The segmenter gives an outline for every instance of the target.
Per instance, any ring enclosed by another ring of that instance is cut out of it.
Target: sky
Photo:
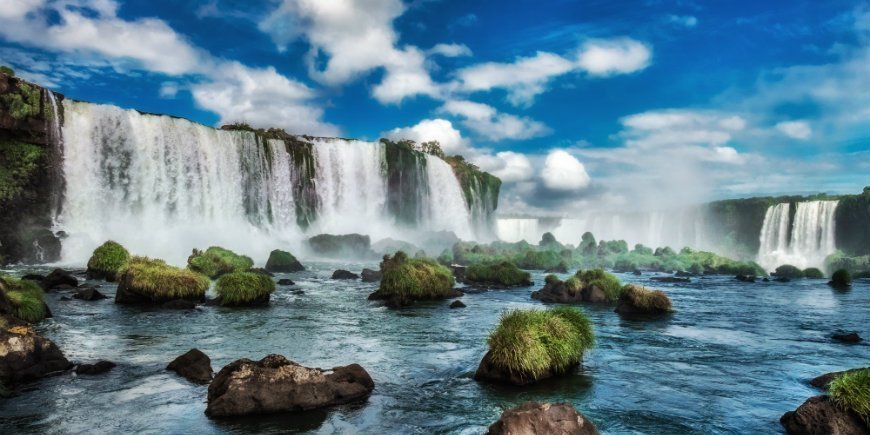
[[[870,1],[702,1],[432,0],[117,1],[113,0],[0,0],[0,64],[12,66],[18,75],[76,99],[183,117],[211,126],[243,121],[258,127],[280,127],[292,133],[376,140],[381,137],[439,141],[447,154],[459,154],[503,180],[500,215],[574,215],[590,210],[674,207],[706,200],[772,194],[853,193],[870,184]]]

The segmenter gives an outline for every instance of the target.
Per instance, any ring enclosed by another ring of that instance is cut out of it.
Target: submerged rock
[[[466,306],[464,303],[459,300],[456,300],[449,305],[449,308],[454,309],[461,308],[465,308]]]
[[[736,275],[734,279],[741,282],[752,283],[756,282],[756,277],[753,275]]]
[[[88,287],[78,290],[73,296],[74,299],[79,299],[87,301],[106,299],[107,297],[96,289],[95,287]]]
[[[352,272],[342,269],[338,269],[332,274],[331,279],[342,280],[352,280],[359,279],[360,276]]]
[[[831,434],[844,435],[865,435],[870,433],[870,428],[860,416],[852,411],[846,411],[836,405],[828,395],[820,395],[808,399],[794,411],[787,412],[780,418],[780,422],[788,435],[827,435]]]
[[[376,282],[381,280],[382,274],[380,270],[376,270],[365,268],[361,271],[362,282]]]
[[[279,279],[277,282],[278,285],[283,286],[290,286],[295,285],[295,282],[290,279],[289,279],[283,278],[285,279]]]
[[[565,403],[556,404],[532,402],[526,402],[514,408],[504,411],[499,419],[488,428],[487,435],[541,434],[580,435],[597,435],[599,432],[593,423],[575,409],[572,405]]]
[[[368,396],[374,388],[374,383],[368,373],[358,364],[333,368],[327,371],[316,368],[306,368],[279,355],[271,354],[259,361],[241,359],[229,364],[218,372],[208,390],[208,403],[205,413],[210,417],[228,417],[261,414],[297,412],[351,402]]]
[[[846,343],[859,343],[862,339],[858,334],[854,332],[848,333],[836,333],[831,336],[832,340]]]
[[[653,281],[667,283],[687,283],[691,281],[690,278],[686,277],[668,276],[662,277],[655,277],[649,278]]]
[[[5,321],[8,328],[0,329],[0,384],[11,385],[34,380],[69,369],[72,365],[64,356],[60,349],[51,341],[35,333],[32,329],[17,321],[7,318]]]
[[[41,287],[45,290],[49,290],[54,289],[62,285],[66,285],[70,288],[74,288],[78,286],[78,279],[69,272],[62,269],[55,269],[40,282]]]
[[[97,362],[92,364],[81,364],[77,365],[75,370],[76,374],[83,375],[96,375],[104,373],[109,371],[117,365],[110,361],[105,360],[101,360]]]
[[[212,381],[213,371],[210,359],[206,354],[199,350],[194,348],[176,358],[167,366],[167,370],[173,371],[191,382],[199,384],[206,384]]]

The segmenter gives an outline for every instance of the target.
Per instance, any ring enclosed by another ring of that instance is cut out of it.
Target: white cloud
[[[668,21],[672,23],[690,28],[694,27],[698,24],[698,20],[695,16],[687,15],[683,16],[677,15],[669,15],[667,18]]]
[[[434,55],[439,55],[447,57],[458,57],[471,56],[472,54],[471,49],[464,44],[457,44],[455,43],[451,44],[439,43],[429,50],[428,53]]]
[[[645,69],[651,63],[652,53],[647,45],[629,38],[591,40],[584,43],[578,54],[577,60],[578,66],[589,74],[595,76],[609,76],[619,74],[628,74]]]
[[[812,129],[806,121],[786,121],[777,123],[775,127],[784,134],[792,138],[802,140],[809,139],[812,134]]]
[[[396,128],[387,132],[382,133],[383,136],[392,140],[409,139],[420,143],[433,140],[437,140],[445,153],[449,155],[462,153],[466,149],[467,143],[458,130],[454,128],[452,123],[446,119],[426,119],[421,121],[412,127]]]
[[[496,176],[506,183],[512,183],[529,180],[534,176],[534,170],[531,161],[526,155],[510,151],[504,151],[493,154],[481,154],[471,158],[472,162],[478,166],[483,170]]]
[[[479,135],[489,140],[496,141],[508,139],[527,139],[549,135],[552,131],[545,125],[529,118],[500,113],[493,107],[485,104],[461,100],[448,100],[438,111],[463,118],[462,124]]]
[[[176,97],[179,91],[179,87],[177,83],[173,82],[165,82],[161,84],[159,91],[159,95],[161,98],[172,99]]]
[[[545,159],[544,165],[541,171],[541,176],[544,186],[552,190],[563,191],[573,191],[585,189],[590,185],[591,180],[583,164],[575,157],[564,150],[557,149],[550,152]]]

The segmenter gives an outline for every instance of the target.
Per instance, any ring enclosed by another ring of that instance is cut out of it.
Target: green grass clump
[[[101,276],[111,280],[115,279],[118,271],[130,258],[129,252],[121,245],[113,241],[108,241],[95,249],[87,264],[89,274]]]
[[[518,268],[513,262],[507,261],[502,261],[497,263],[489,263],[473,264],[466,269],[465,276],[466,280],[475,283],[492,284],[506,286],[518,286],[531,285],[530,274]]]
[[[812,267],[810,268],[804,269],[802,273],[805,278],[814,279],[821,279],[826,278],[824,274],[821,270],[817,268]]]
[[[513,310],[503,314],[499,324],[489,337],[490,359],[495,366],[503,370],[527,379],[535,379],[549,372],[554,373],[564,372],[581,361],[584,352],[594,344],[594,333],[590,320],[580,311],[571,307],[561,307],[548,310]]]
[[[671,302],[667,294],[659,290],[651,290],[640,286],[629,284],[622,289],[622,297],[629,301],[633,307],[642,312],[669,312],[673,311]]]
[[[32,323],[37,322],[45,318],[46,312],[46,308],[43,297],[43,291],[35,282],[27,280],[22,280],[7,276],[0,276],[0,290],[11,303],[13,307],[13,315],[21,320]]]
[[[797,278],[804,278],[803,271],[796,267],[795,266],[786,264],[787,265],[782,265],[776,268],[775,273],[777,277],[782,278],[792,279]]]
[[[167,264],[162,260],[145,257],[132,257],[118,272],[119,281],[133,291],[157,300],[192,299],[198,299],[203,297],[210,284],[208,277],[194,271],[175,267]]]
[[[844,373],[832,381],[829,386],[829,394],[834,402],[836,404],[843,409],[853,411],[870,424],[870,369],[860,369],[862,370],[850,371]]]
[[[286,251],[276,249],[271,252],[264,269],[271,272],[295,272],[304,270],[304,268],[297,258],[290,253]]]
[[[216,284],[215,290],[221,298],[220,305],[225,306],[245,305],[256,301],[267,295],[271,294],[275,289],[275,282],[267,275],[262,273],[248,272],[234,272],[223,275],[219,278]]]
[[[224,274],[239,271],[245,271],[253,267],[253,261],[250,257],[239,255],[229,250],[219,247],[213,246],[204,251],[194,250],[192,254],[188,259],[188,268],[192,270],[203,274],[212,279],[214,279]]]
[[[448,268],[431,259],[425,258],[408,258],[404,252],[398,251],[393,257],[385,256],[380,268],[383,273],[379,288],[372,296],[373,299],[395,299],[401,301],[409,301],[421,299],[437,299],[453,295],[454,277]]]
[[[590,269],[592,270],[578,271],[574,276],[585,284],[583,286],[598,286],[605,294],[608,302],[614,302],[619,299],[622,289],[622,285],[617,277],[601,269]]]

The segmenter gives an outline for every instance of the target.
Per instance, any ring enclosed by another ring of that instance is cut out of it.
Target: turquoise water
[[[826,372],[870,364],[870,345],[846,345],[830,341],[829,335],[837,329],[853,330],[869,338],[870,281],[858,281],[849,292],[834,292],[821,280],[743,284],[726,277],[699,278],[685,284],[648,283],[650,276],[619,275],[623,281],[644,283],[668,292],[677,311],[671,318],[649,322],[621,320],[610,308],[584,307],[596,327],[597,343],[576,374],[523,389],[482,385],[471,379],[486,348],[486,337],[505,309],[543,306],[528,295],[543,284],[543,274],[533,274],[534,287],[464,295],[465,309],[450,310],[449,301],[421,304],[408,309],[390,310],[365,298],[377,285],[328,279],[335,268],[357,271],[374,265],[316,263],[307,272],[276,275],[294,279],[297,287],[279,287],[267,309],[228,309],[204,306],[187,313],[116,306],[111,299],[100,301],[61,300],[62,292],[46,296],[55,316],[38,327],[74,361],[112,360],[119,365],[108,374],[86,377],[69,373],[30,384],[11,399],[0,401],[0,433],[108,433],[131,432],[172,433],[482,433],[505,409],[527,400],[570,401],[606,433],[779,433],[779,417],[818,392],[805,381]],[[377,386],[368,400],[319,412],[216,422],[204,417],[207,386],[194,385],[164,370],[167,363],[194,346],[209,354],[215,371],[239,357],[257,359],[274,352],[307,366],[324,368],[358,362],[369,371]],[[96,281],[103,293],[113,297],[115,287]],[[291,293],[299,287],[305,294]]]

